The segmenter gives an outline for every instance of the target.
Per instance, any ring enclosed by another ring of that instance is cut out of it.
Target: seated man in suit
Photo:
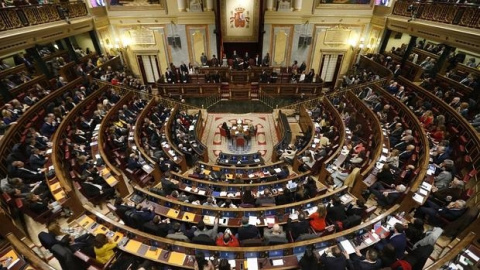
[[[37,181],[41,181],[45,180],[45,176],[44,174],[45,170],[44,168],[37,170],[30,169],[26,168],[24,162],[16,160],[10,163],[7,169],[9,178],[10,177],[16,177],[20,178],[26,182],[27,183],[32,183]]]
[[[465,183],[461,180],[456,178],[452,181],[451,181],[448,187],[440,188],[435,187],[437,186],[432,186],[432,193],[429,195],[432,196],[436,199],[446,204],[456,200],[460,199],[463,192]]]
[[[404,232],[405,229],[403,224],[399,223],[396,223],[393,228],[393,232],[391,231],[387,239],[382,233],[382,238],[380,242],[377,244],[377,248],[381,250],[383,250],[387,244],[391,244],[394,247],[397,260],[398,259],[400,259],[404,257],[405,249],[406,251],[407,241],[406,236]]]
[[[298,215],[298,221],[296,222],[292,222],[292,219],[289,218],[287,222],[287,232],[290,232],[292,240],[294,241],[298,241],[301,236],[307,235],[308,237],[310,226],[309,221],[306,217],[305,213],[301,212]]]
[[[238,240],[241,241],[250,239],[254,239],[259,237],[259,232],[258,228],[254,225],[249,224],[249,218],[245,216],[243,216],[241,222],[241,226],[238,230]]]
[[[156,215],[152,220],[148,222],[143,225],[143,231],[144,231],[150,234],[156,235],[161,237],[165,237],[167,236],[170,229],[170,224],[169,224],[167,219],[166,219],[162,221],[160,216]]]
[[[332,247],[327,249],[320,258],[320,260],[323,264],[325,267],[325,269],[346,269],[347,262],[346,259],[345,255],[344,255],[339,247],[335,245],[335,246]]]
[[[32,170],[37,171],[42,168],[43,168],[45,164],[48,159],[48,157],[45,157],[43,153],[44,152],[37,148],[35,148],[31,151],[33,151],[29,159],[29,163]]]
[[[211,229],[207,229],[202,219],[197,225],[197,231],[196,229],[193,233],[195,237],[201,235],[206,235],[211,239],[214,241],[215,241],[218,233],[218,227],[219,219],[217,218],[215,218],[214,223],[214,227]]]
[[[127,168],[133,171],[138,169],[142,168],[142,165],[139,161],[139,159],[137,155],[133,153],[131,153],[129,159],[128,158]]]
[[[406,191],[406,187],[403,185],[391,186],[395,188],[393,189],[388,189],[380,182],[375,182],[369,189],[371,193],[375,196],[378,202],[378,205],[382,207],[386,207],[395,203],[396,200]]]
[[[95,180],[91,177],[87,177],[84,181],[80,183],[82,189],[85,193],[87,197],[91,198],[92,197],[97,197],[101,195],[102,195],[107,198],[112,198],[115,194],[115,189],[107,185],[103,185],[96,183],[92,182]]]
[[[444,189],[448,187],[453,178],[453,174],[452,172],[454,168],[454,164],[452,160],[448,159],[447,159],[440,164],[440,173],[435,177],[434,178],[434,186],[438,189]]]
[[[466,210],[466,202],[462,200],[457,200],[449,204],[445,207],[441,207],[437,204],[430,200],[427,200],[425,204],[416,210],[414,215],[416,218],[420,218],[425,220],[426,217],[428,217],[428,223],[432,225],[432,226],[441,227],[445,225],[445,223],[442,219],[449,221],[453,221],[460,217]]]
[[[255,205],[259,206],[270,205],[275,205],[275,198],[274,198],[272,193],[271,193],[270,189],[266,188],[264,191],[263,195],[258,197],[256,200]]]
[[[344,253],[347,259],[347,263],[348,269],[363,270],[377,270],[381,269],[381,262],[379,258],[378,252],[374,249],[370,249],[366,251],[366,256],[363,256],[360,252],[358,248],[356,248],[355,253],[356,254],[349,255],[348,253]]]
[[[190,240],[183,232],[181,224],[177,222],[175,222],[172,227],[173,229],[166,237],[166,238],[181,241],[186,242],[190,242]]]
[[[345,207],[342,203],[340,198],[337,194],[332,197],[332,202],[328,205],[327,210],[327,217],[329,221],[333,222],[342,221],[346,219],[347,217],[345,209]]]
[[[265,245],[269,245],[273,243],[278,244],[284,243],[288,243],[286,236],[286,234],[278,224],[274,224],[272,228],[270,229],[265,229],[264,232]]]

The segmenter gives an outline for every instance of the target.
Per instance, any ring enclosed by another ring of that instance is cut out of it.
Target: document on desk
[[[236,268],[236,260],[228,260],[229,264],[231,268],[236,269],[235,266]]]
[[[390,227],[395,227],[393,226],[397,223],[402,223],[401,221],[394,217],[392,217],[387,221],[389,222],[387,222]]]
[[[277,173],[279,173],[283,170],[280,168],[275,168],[274,171]]]
[[[275,218],[269,217],[267,217],[266,220],[266,224],[268,225],[273,224],[271,225],[275,224]]]
[[[251,270],[258,270],[258,259],[256,258],[247,258],[247,264],[246,269]]]
[[[413,197],[414,200],[421,204],[423,204],[424,200],[425,197],[417,193],[415,193]]]
[[[298,214],[294,213],[293,213],[289,215],[289,218],[293,220],[291,221],[295,220],[298,220]]]
[[[255,216],[249,216],[249,222],[247,222],[251,225],[252,225],[256,226],[257,224],[257,220],[259,219]]]
[[[349,254],[355,253],[355,249],[351,242],[348,240],[344,240],[340,242],[340,246],[341,246],[343,250]]]
[[[215,218],[214,216],[204,216],[203,218],[203,222],[206,224],[210,225],[214,224]]]

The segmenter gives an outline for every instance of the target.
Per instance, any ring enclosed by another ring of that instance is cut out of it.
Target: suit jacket
[[[43,167],[46,161],[44,156],[37,155],[33,154],[34,155],[31,155],[29,160],[30,164],[30,167],[33,169],[31,170],[36,170]]]
[[[452,180],[452,173],[447,171],[442,171],[439,175],[434,178],[434,184],[437,188],[442,189],[447,188]]]
[[[382,243],[383,242],[385,242],[385,244],[391,244],[395,247],[396,257],[399,259],[403,258],[406,247],[407,242],[406,235],[403,233],[399,234],[395,234],[391,236],[388,240],[383,239]]]
[[[102,191],[99,188],[93,185],[86,182],[81,182],[83,183],[80,183],[82,189],[84,193],[85,193],[87,197],[95,197],[101,195],[100,191]]]
[[[309,232],[310,225],[308,220],[303,220],[305,221],[292,222],[290,226],[291,230],[291,234],[294,241],[295,240],[303,234],[308,234]]]
[[[362,257],[354,256],[354,257],[348,260],[347,261],[348,267],[349,269],[362,270],[380,270],[382,265],[380,260],[375,261],[377,262],[372,263],[368,261],[367,262],[363,256]]]
[[[238,239],[239,241],[256,238],[258,237],[259,232],[257,227],[253,225],[246,225],[248,226],[243,226],[238,229]]]
[[[444,207],[445,208],[440,208],[437,213],[442,217],[450,221],[452,221],[460,217],[466,210],[467,209],[451,209]]]
[[[336,269],[343,270],[345,269],[347,265],[347,261],[344,255],[342,253],[339,257],[331,256],[327,256],[327,254],[325,253],[321,256],[320,260],[324,265],[325,266],[324,269]]]
[[[443,153],[439,155],[437,155],[437,156],[433,158],[433,162],[438,165],[442,163],[444,161],[449,158],[449,157],[448,153]]]
[[[329,206],[327,209],[327,216],[328,220],[336,222],[337,221],[342,221],[346,219],[347,218],[345,208],[342,204],[337,205]]]
[[[147,232],[148,233],[162,237],[166,237],[168,235],[169,225],[165,223],[161,223],[157,224],[153,223],[153,221],[149,221],[143,225],[143,231]]]

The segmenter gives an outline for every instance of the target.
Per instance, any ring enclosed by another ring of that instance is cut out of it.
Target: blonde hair
[[[321,203],[316,207],[318,207],[317,212],[318,213],[320,218],[325,218],[327,213],[327,210],[325,204]]]

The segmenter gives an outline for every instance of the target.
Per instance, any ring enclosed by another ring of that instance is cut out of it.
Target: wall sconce
[[[353,40],[350,41],[351,49],[354,50],[360,50],[360,51],[364,49],[365,45],[364,42],[364,38],[361,38],[359,41],[358,45],[357,42]]]

